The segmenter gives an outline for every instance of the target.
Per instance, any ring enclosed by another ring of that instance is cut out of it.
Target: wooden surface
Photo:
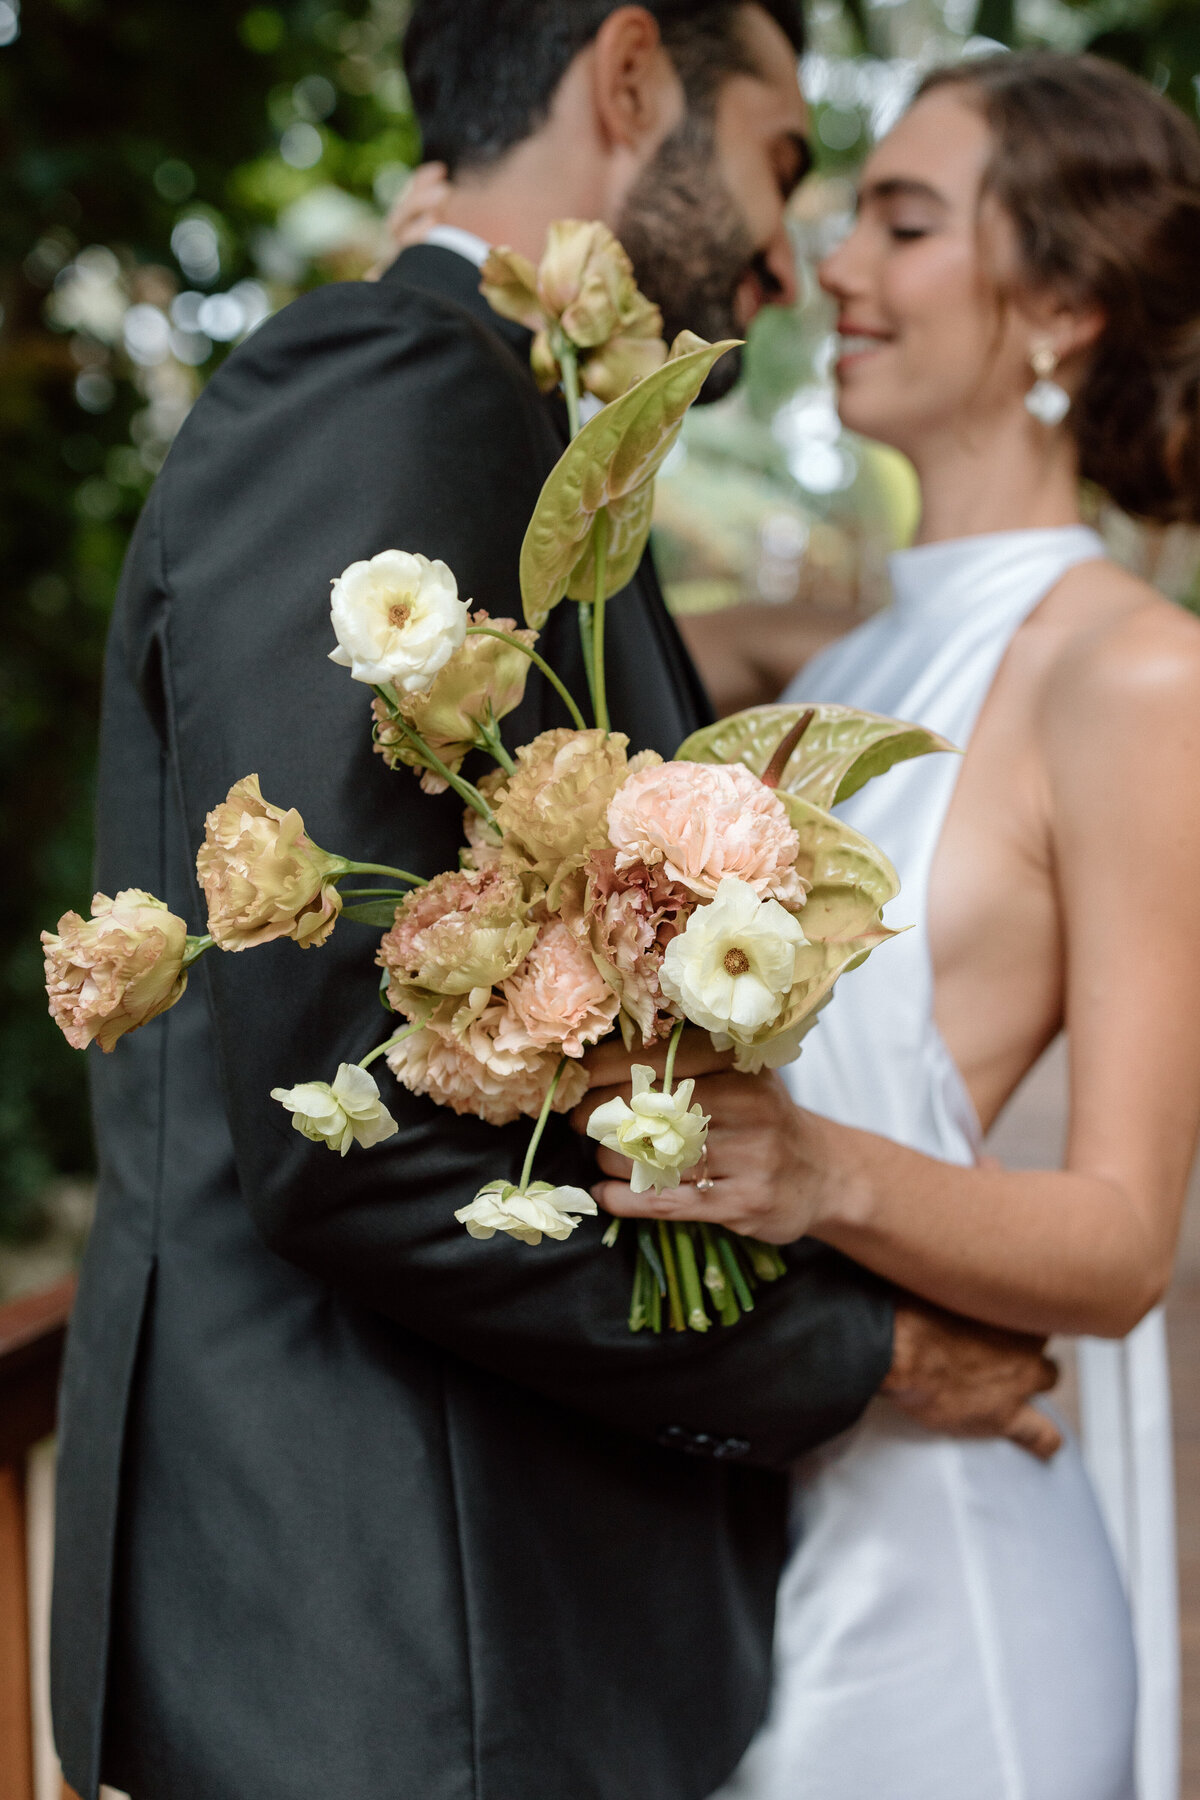
[[[32,1800],[33,1778],[26,1559],[23,1470],[11,1465],[0,1469],[0,1682],[0,1800]]]
[[[21,1460],[30,1448],[53,1431],[58,1380],[66,1327],[75,1290],[75,1281],[70,1278],[44,1293],[31,1295],[0,1307],[0,1467]]]

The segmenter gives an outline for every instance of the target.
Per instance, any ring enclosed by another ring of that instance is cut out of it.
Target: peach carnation
[[[550,905],[556,904],[555,883],[608,840],[606,818],[611,799],[634,772],[661,760],[651,751],[627,760],[627,738],[619,733],[561,728],[544,732],[516,753],[516,770],[497,792],[494,811],[508,850],[519,857],[552,887]]]
[[[81,1050],[95,1039],[102,1051],[110,1052],[118,1039],[174,1005],[188,985],[183,963],[187,948],[187,925],[161,901],[141,890],[125,889],[112,898],[98,892],[92,899],[90,921],[71,911],[60,918],[57,934],[42,932],[49,1011],[71,1046]]]
[[[557,1048],[570,1057],[581,1056],[587,1044],[595,1042],[608,1032],[619,1008],[619,998],[599,972],[592,957],[566,925],[557,921],[544,926],[520,969],[502,983],[502,991],[515,1018],[530,1042],[541,1048]],[[502,1026],[498,1039],[501,1044],[506,1040]]]
[[[343,902],[334,884],[347,870],[346,862],[317,848],[307,836],[299,811],[280,808],[262,798],[257,774],[238,780],[221,804],[205,817],[205,839],[195,859],[198,877],[206,896],[209,932],[222,951],[240,951],[288,936],[305,948],[323,944],[335,926]]]
[[[809,886],[794,868],[800,840],[778,795],[741,764],[711,765],[688,762],[669,762],[634,773],[609,803],[607,818],[609,839],[616,851],[616,868],[621,871],[641,862],[650,868],[661,866],[666,876],[706,901],[714,897],[721,881],[732,876],[744,882],[761,897],[770,896],[794,907],[803,903]]]
[[[620,1001],[621,1010],[640,1033],[644,1045],[670,1032],[676,1016],[660,989],[659,974],[666,946],[683,928],[697,901],[688,889],[668,878],[661,864],[653,869],[639,862],[618,873],[615,850],[609,848],[595,853],[564,894],[563,919],[585,944]]]
[[[382,941],[376,961],[388,972],[387,1002],[396,1010],[407,1015],[421,1011],[429,996],[459,995],[490,988],[517,969],[537,937],[537,927],[526,923],[527,908],[518,875],[512,867],[493,866],[481,871],[446,872],[409,894],[396,910],[394,924]]]
[[[474,1115],[493,1125],[507,1125],[522,1116],[537,1118],[560,1058],[554,1054],[516,1043],[512,1032],[508,1049],[499,1047],[500,1028],[511,1021],[508,1008],[497,1003],[460,1033],[451,1022],[436,1020],[403,1040],[386,1056],[390,1068],[404,1086],[460,1114]],[[566,1113],[579,1103],[587,1089],[587,1074],[578,1064],[568,1063],[557,1086],[553,1110]]]

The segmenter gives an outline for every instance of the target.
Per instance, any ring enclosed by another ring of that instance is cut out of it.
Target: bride
[[[1200,518],[1200,140],[1181,114],[1130,74],[1092,59],[1013,54],[936,72],[865,166],[856,228],[820,271],[840,315],[840,413],[847,426],[904,450],[920,474],[924,508],[917,545],[892,559],[894,606],[812,661],[788,698],[839,702],[922,721],[967,750],[910,763],[845,803],[843,815],[888,850],[904,882],[890,922],[914,927],[842,984],[794,1070],[794,1102],[777,1077],[707,1076],[696,1092],[710,1114],[709,1190],[633,1196],[610,1152],[600,1199],[615,1214],[708,1218],[780,1243],[811,1233],[928,1300],[1004,1327],[1118,1339],[1138,1325],[1166,1289],[1200,1109],[1200,626],[1113,564],[1080,515],[1081,477],[1133,512],[1164,520]],[[880,1399],[859,1427],[798,1475],[797,1542],[780,1594],[775,1700],[769,1721],[720,1800],[1167,1800],[1173,1789],[1170,1705],[1135,1753],[1136,1658],[1127,1595],[1076,1444],[1043,1465],[1003,1441],[965,1443],[923,1432]],[[1009,1172],[979,1160],[981,1136],[1060,1027],[1070,1047],[1070,1133],[1063,1172]],[[1142,1517],[1143,1545],[1166,1568],[1174,1547]]]

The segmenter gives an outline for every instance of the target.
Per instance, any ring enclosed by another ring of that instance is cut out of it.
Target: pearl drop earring
[[[1070,395],[1062,385],[1052,379],[1059,360],[1052,347],[1042,344],[1031,351],[1030,362],[1036,380],[1024,397],[1024,403],[1029,413],[1047,427],[1055,427],[1065,418],[1071,404]]]

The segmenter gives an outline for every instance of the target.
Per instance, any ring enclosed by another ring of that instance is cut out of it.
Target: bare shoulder
[[[1173,735],[1184,727],[1189,741],[1200,737],[1200,620],[1113,562],[1082,564],[1065,577],[1055,595],[1056,644],[1045,670],[1042,713],[1050,744],[1067,731],[1077,747],[1111,735],[1113,729],[1151,723]]]

